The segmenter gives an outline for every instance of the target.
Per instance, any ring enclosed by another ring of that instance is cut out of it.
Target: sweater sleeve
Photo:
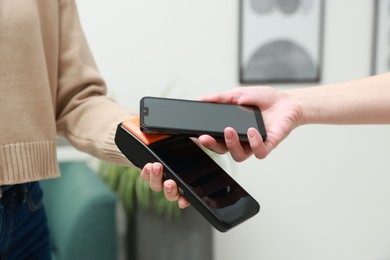
[[[126,159],[116,146],[114,142],[114,137],[117,124],[126,119],[135,115],[122,107],[106,96],[106,88],[105,83],[99,73],[82,30],[76,6],[74,0],[59,0],[60,8],[59,14],[60,16],[59,33],[60,41],[59,56],[58,85],[56,105],[56,110],[57,130],[59,134],[65,136],[74,147],[90,154],[103,160],[123,165],[130,165],[129,161]]]

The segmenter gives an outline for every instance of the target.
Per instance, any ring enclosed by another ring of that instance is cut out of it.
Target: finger
[[[200,101],[211,102],[229,103],[234,103],[233,96],[230,91],[229,92],[219,93],[210,94],[199,98]]]
[[[179,208],[183,209],[189,206],[190,204],[183,196],[178,193],[177,184],[172,180],[168,180],[164,182],[164,193],[167,200],[172,201],[178,201],[178,204]]]
[[[252,153],[248,146],[248,145],[243,146],[239,139],[237,132],[232,128],[231,127],[227,127],[224,131],[225,141],[226,145],[229,150],[231,155],[235,161],[239,162],[243,161],[249,157]]]
[[[220,93],[216,93],[207,95],[200,98],[201,101],[214,102],[226,103],[239,104],[254,104],[258,101],[257,99],[257,95],[253,95],[254,87],[237,87],[225,92]]]
[[[183,209],[189,206],[191,204],[181,195],[179,195],[178,200],[178,204],[179,208]]]
[[[150,172],[150,188],[154,191],[158,191],[162,190],[163,186],[162,184],[163,174],[163,168],[161,164],[159,163],[153,163]]]
[[[268,154],[269,153],[267,148],[264,142],[263,141],[262,137],[258,131],[254,128],[249,128],[247,134],[250,146],[252,151],[256,158],[260,159],[264,159]]]
[[[223,154],[227,152],[227,148],[224,142],[219,142],[215,139],[212,137],[208,135],[200,135],[198,139],[201,144],[207,148],[217,153],[222,154]]]
[[[175,201],[178,200],[178,196],[179,194],[177,188],[176,182],[170,179],[171,180],[166,180],[163,185],[164,187],[164,194],[167,200],[171,201]]]
[[[150,175],[152,164],[153,163],[147,163],[143,168],[140,173],[143,180],[149,182],[150,180]]]

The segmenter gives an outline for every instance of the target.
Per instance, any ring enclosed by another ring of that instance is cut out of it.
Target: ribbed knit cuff
[[[101,153],[99,157],[106,161],[116,164],[124,166],[134,166],[123,154],[116,145],[115,142],[115,136],[119,123],[120,123],[134,116],[131,115],[127,115],[116,121],[113,127],[102,142],[101,144],[102,146],[100,151]]]
[[[57,177],[61,176],[60,175],[56,155],[56,143],[53,141],[33,141],[35,142],[17,143],[0,145],[0,185],[17,184]]]

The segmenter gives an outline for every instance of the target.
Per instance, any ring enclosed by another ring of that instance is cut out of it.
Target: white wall
[[[226,233],[215,232],[215,260],[238,259],[252,260],[299,259],[390,259],[390,126],[327,126],[317,125],[299,128],[263,161],[252,159],[240,164],[228,164],[229,171],[263,205],[260,213],[247,222]],[[212,0],[183,1],[179,0],[153,1],[112,0],[108,1],[79,0],[78,4],[85,30],[99,67],[110,88],[110,93],[129,109],[138,110],[139,99],[146,95],[163,95],[169,89],[168,95],[173,97],[194,98],[207,93],[227,90],[237,85],[238,1]],[[370,74],[373,16],[373,1],[327,0],[326,7],[324,45],[323,84],[363,77]],[[297,85],[282,87],[303,87]]]
[[[109,84],[113,94],[117,97],[120,102],[131,108],[138,110],[138,103],[140,98],[145,95],[162,95],[165,90],[172,88],[171,96],[191,98],[195,98],[202,94],[231,88],[236,85],[237,11],[237,3],[222,1],[182,1],[178,0],[160,1],[127,1],[121,0],[103,1],[79,0],[79,9],[85,25],[85,29],[98,64]]]

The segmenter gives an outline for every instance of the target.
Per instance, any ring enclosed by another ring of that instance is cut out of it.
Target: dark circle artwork
[[[270,13],[274,7],[275,3],[275,0],[251,0],[250,4],[251,4],[252,9],[257,13],[261,15],[263,14]]]
[[[305,80],[306,79],[311,79],[316,73],[316,68],[312,59],[307,51],[303,47],[296,43],[288,40],[280,39],[282,40],[274,40],[263,45],[256,50],[250,58],[243,72],[244,79],[250,81],[260,78],[266,81],[269,80],[279,80],[281,81],[293,78]]]

